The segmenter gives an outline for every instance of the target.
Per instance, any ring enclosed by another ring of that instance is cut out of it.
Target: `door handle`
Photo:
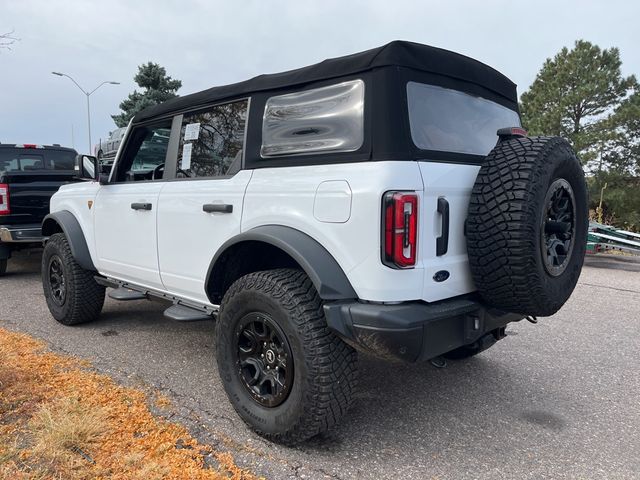
[[[152,204],[150,203],[132,203],[131,205],[131,209],[136,210],[144,210],[148,211],[152,210]]]
[[[213,212],[222,213],[233,213],[233,204],[203,204],[202,210],[207,213],[215,213]]]
[[[437,204],[437,212],[442,215],[442,231],[441,236],[436,238],[436,255],[441,256],[447,253],[448,249],[449,231],[449,202],[443,197],[439,197]]]

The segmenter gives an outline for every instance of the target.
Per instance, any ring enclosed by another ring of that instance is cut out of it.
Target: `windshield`
[[[497,130],[504,127],[520,126],[520,120],[517,112],[487,99],[447,88],[413,82],[408,82],[407,89],[411,135],[414,143],[419,149],[481,155],[487,155],[497,142]]]
[[[37,171],[48,170],[74,170],[76,153],[74,151],[42,149],[8,148],[0,148],[0,173]]]

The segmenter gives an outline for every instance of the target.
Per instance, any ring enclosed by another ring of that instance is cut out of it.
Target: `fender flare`
[[[222,268],[219,261],[225,252],[231,247],[240,243],[250,241],[264,242],[282,250],[297,262],[309,277],[322,300],[335,300],[356,299],[357,295],[346,275],[332,255],[319,243],[307,234],[293,228],[279,225],[265,225],[251,229],[236,236],[224,243],[216,253],[208,268],[205,285],[208,285],[217,268]]]
[[[92,261],[84,234],[78,221],[74,215],[68,211],[64,210],[48,214],[44,219],[42,226],[42,234],[47,238],[58,231],[57,225],[66,236],[73,256],[76,261],[83,269],[91,271],[97,271]]]

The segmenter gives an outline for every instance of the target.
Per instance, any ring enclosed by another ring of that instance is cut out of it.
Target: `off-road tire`
[[[292,269],[277,269],[248,274],[235,281],[224,296],[216,328],[217,360],[220,376],[230,401],[241,418],[257,433],[275,442],[294,445],[327,430],[338,422],[350,407],[357,382],[357,355],[354,349],[342,341],[328,329],[323,312],[322,303],[312,283],[303,271]],[[284,333],[291,348],[293,360],[293,383],[290,391],[283,403],[273,407],[264,407],[250,395],[241,377],[237,349],[238,342],[234,333],[242,318],[257,311],[267,313]]]
[[[2,276],[6,273],[7,269],[8,260],[6,259],[0,259],[0,276]]]
[[[99,315],[103,307],[105,296],[105,287],[97,284],[94,278],[95,273],[84,269],[77,263],[73,256],[67,240],[63,233],[56,233],[50,237],[44,248],[42,260],[42,275],[44,294],[49,309],[53,317],[59,322],[65,325],[74,325],[95,320]],[[53,299],[49,270],[53,256],[60,259],[65,281],[66,291],[64,302],[60,304]]]
[[[586,184],[580,162],[567,141],[558,137],[526,137],[501,141],[489,154],[482,165],[471,195],[466,229],[469,264],[476,287],[488,305],[504,310],[525,315],[548,316],[556,312],[570,296],[578,280],[584,259],[588,226],[588,210]],[[574,200],[573,244],[562,273],[552,276],[545,266],[545,257],[542,250],[545,241],[542,237],[547,213],[547,196],[558,179],[563,179],[571,186]]]

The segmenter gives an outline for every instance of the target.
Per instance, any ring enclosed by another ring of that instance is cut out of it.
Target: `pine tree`
[[[155,63],[149,62],[138,67],[138,72],[133,79],[143,91],[134,90],[127,98],[120,103],[119,107],[123,113],[111,116],[118,127],[126,127],[132,117],[139,112],[147,107],[161,103],[177,96],[177,92],[182,85],[181,80],[175,80],[166,74],[165,68]]]
[[[530,88],[521,98],[521,109],[524,125],[531,134],[559,135],[568,138],[585,164],[597,159],[602,164],[601,156],[607,145],[616,140],[620,132],[619,125],[614,124],[623,117],[614,115],[637,87],[635,76],[623,77],[620,68],[622,64],[618,48],[601,49],[587,41],[577,40],[572,51],[565,47],[552,59],[547,59]]]

